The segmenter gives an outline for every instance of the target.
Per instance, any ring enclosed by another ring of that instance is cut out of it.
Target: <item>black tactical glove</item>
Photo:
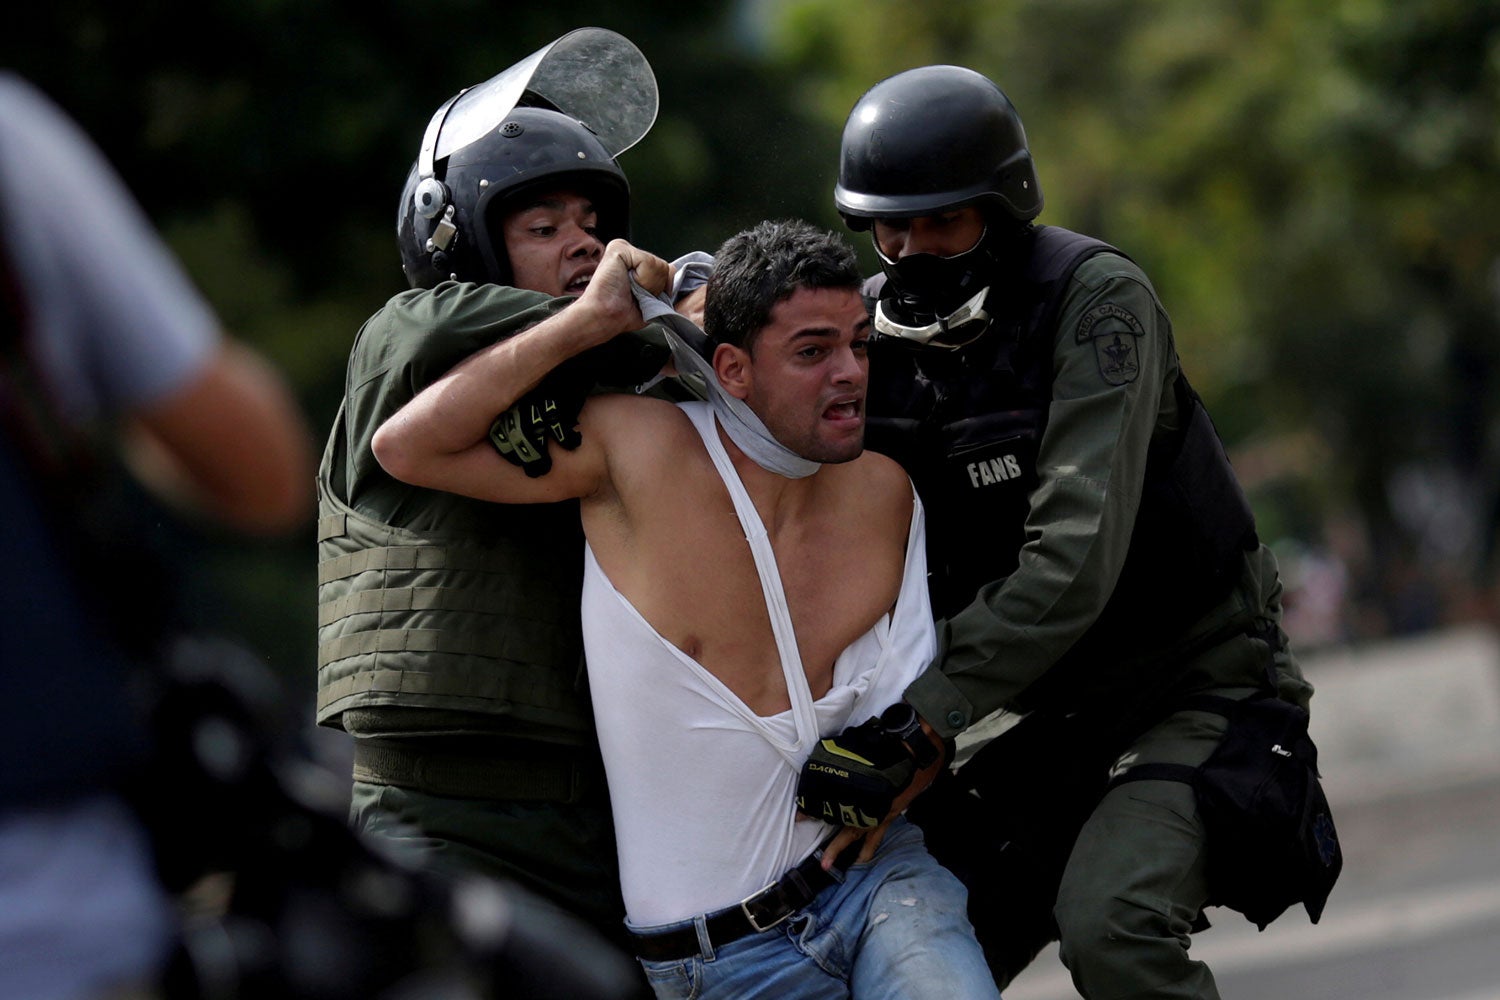
[[[493,422],[489,431],[489,439],[502,456],[521,467],[529,477],[535,478],[550,472],[552,459],[548,451],[549,438],[567,450],[575,449],[582,440],[576,426],[585,396],[581,393],[549,395],[545,385],[528,394]]]
[[[900,702],[879,716],[819,742],[804,765],[798,782],[797,809],[810,816],[846,826],[865,829],[877,827],[890,812],[896,797],[910,785],[918,770],[937,759],[937,751],[920,727],[910,706]]]
[[[670,354],[659,331],[649,329],[620,335],[559,365],[534,389],[494,421],[488,435],[498,453],[536,479],[551,470],[550,442],[572,451],[582,440],[577,428],[578,416],[589,394],[596,389],[628,391],[659,373]]]

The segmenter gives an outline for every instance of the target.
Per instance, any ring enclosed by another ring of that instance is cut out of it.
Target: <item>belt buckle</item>
[[[751,909],[751,905],[758,899],[776,889],[780,881],[771,883],[740,901],[738,905],[742,913],[754,931],[758,933],[772,929],[789,919],[796,911],[792,908],[784,908],[784,912],[773,920],[763,925],[759,921]]]

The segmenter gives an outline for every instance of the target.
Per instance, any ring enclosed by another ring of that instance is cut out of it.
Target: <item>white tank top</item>
[[[615,820],[624,899],[631,926],[646,927],[681,920],[731,905],[772,882],[806,856],[835,828],[825,823],[795,816],[795,793],[800,767],[817,740],[866,720],[894,702],[935,655],[936,641],[926,586],[924,520],[915,493],[903,580],[895,608],[836,659],[831,690],[817,701],[811,697],[769,538],[716,432],[713,414],[705,402],[679,404],[693,421],[731,495],[757,564],[792,707],[774,716],[760,717],[700,664],[661,637],[608,580],[589,548],[585,552],[582,619],[591,690]]]

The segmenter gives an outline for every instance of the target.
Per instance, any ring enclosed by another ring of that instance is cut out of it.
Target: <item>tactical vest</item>
[[[972,345],[953,352],[913,347],[893,337],[873,339],[866,445],[899,461],[911,475],[927,511],[930,588],[935,615],[947,618],[971,603],[983,585],[1005,578],[1017,568],[1032,493],[1038,484],[1037,456],[1052,396],[1052,348],[1054,328],[1070,278],[1079,264],[1098,253],[1121,253],[1106,243],[1053,226],[1034,229],[1034,246],[1021,284],[1007,289],[996,325]],[[1050,701],[1050,692],[1065,692],[1079,668],[1162,644],[1225,597],[1240,576],[1244,552],[1258,545],[1252,513],[1205,408],[1181,374],[1172,387],[1179,406],[1180,430],[1151,441],[1144,488],[1123,571],[1098,620],[1059,662],[1025,693],[1028,704]],[[883,274],[866,283],[866,299],[877,298],[885,282]]]
[[[318,723],[337,727],[344,710],[395,706],[509,717],[527,732],[544,731],[547,740],[582,745],[593,728],[583,677],[581,628],[579,622],[583,542],[576,503],[513,508],[485,504],[484,520],[495,525],[494,531],[417,532],[382,523],[351,508],[342,497],[346,417],[340,408],[318,474]]]

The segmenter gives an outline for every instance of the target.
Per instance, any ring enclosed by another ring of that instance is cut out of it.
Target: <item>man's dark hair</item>
[[[705,331],[711,340],[750,350],[756,335],[769,323],[774,307],[799,289],[860,288],[862,279],[855,251],[842,236],[800,220],[767,220],[726,240],[717,252],[706,294],[704,318]]]

